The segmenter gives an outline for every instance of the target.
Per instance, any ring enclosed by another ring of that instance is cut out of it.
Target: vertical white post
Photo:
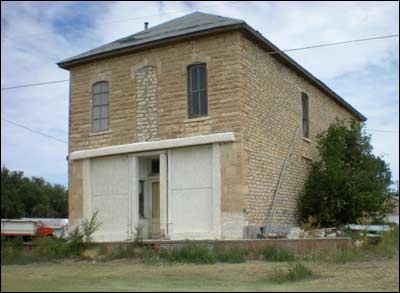
[[[133,156],[129,156],[129,176],[130,174],[129,183],[129,204],[128,225],[129,237],[130,239],[135,228],[139,223],[139,192],[138,188],[139,178],[139,157],[131,155]]]
[[[91,202],[92,204],[91,185],[91,176],[90,159],[84,159],[82,163],[83,183],[83,218],[90,219],[92,215],[92,207]]]
[[[171,204],[172,188],[171,173],[172,151],[168,150],[167,162],[168,164],[167,171],[168,169],[167,176],[167,182],[168,180],[167,189],[168,189],[167,196],[167,239],[171,239],[171,236],[173,232],[172,230],[171,213]]]
[[[167,239],[166,238],[168,237],[167,232],[167,189],[168,184],[167,180],[168,176],[167,163],[167,154],[165,153],[161,153],[160,156],[160,171],[159,175],[160,193],[160,232],[161,238]]]
[[[221,187],[220,164],[220,146],[217,142],[212,145],[212,182],[213,214],[213,220],[214,234],[217,239],[221,239]]]

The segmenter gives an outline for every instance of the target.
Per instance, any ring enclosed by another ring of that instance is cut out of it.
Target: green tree
[[[8,218],[31,217],[40,217],[63,218],[67,217],[67,191],[64,186],[56,184],[54,185],[47,182],[42,178],[34,177],[30,178],[24,177],[23,172],[11,171],[4,166],[1,171],[1,218]]]
[[[382,219],[391,207],[389,200],[391,196],[390,190],[391,178],[391,173],[388,166],[383,159],[372,154],[372,147],[370,141],[370,136],[366,135],[362,125],[353,120],[349,123],[343,120],[338,120],[317,137],[317,147],[320,156],[319,160],[311,163],[309,173],[305,183],[304,190],[299,199],[298,205],[301,221],[306,222],[309,216],[316,218],[319,225],[324,227],[333,226],[339,226],[343,224],[354,223],[361,217],[370,217],[375,220]]]

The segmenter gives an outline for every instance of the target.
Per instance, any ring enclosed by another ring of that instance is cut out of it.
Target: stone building
[[[281,229],[296,225],[296,199],[303,186],[309,161],[316,157],[315,136],[337,118],[353,118],[362,121],[366,118],[315,77],[243,21],[235,19],[196,12],[153,27],[60,62],[59,66],[70,71],[69,135],[69,223],[77,224],[98,210],[101,227],[94,237],[98,241],[117,241],[130,239],[138,226],[143,227],[144,238],[179,239],[238,239],[255,236],[259,229],[268,224],[279,180],[279,193],[274,205],[272,229]],[[287,156],[292,146],[292,155]],[[286,160],[286,169],[281,177]]]

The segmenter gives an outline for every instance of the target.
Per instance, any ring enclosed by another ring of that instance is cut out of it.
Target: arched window
[[[208,115],[208,108],[207,85],[207,77],[206,64],[194,64],[188,66],[188,108],[189,118],[193,118]]]
[[[98,82],[93,85],[92,90],[92,132],[104,131],[109,129],[109,89],[108,82],[102,81],[103,82]]]

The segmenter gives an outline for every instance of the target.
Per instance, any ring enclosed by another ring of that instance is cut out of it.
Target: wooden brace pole
[[[279,192],[281,187],[285,172],[294,147],[294,144],[297,138],[299,130],[300,130],[300,126],[298,126],[295,131],[285,160],[280,174],[277,187],[274,196],[273,201],[270,212],[266,231],[266,236],[267,238],[270,231],[270,230],[274,213],[277,200],[279,196]]]

